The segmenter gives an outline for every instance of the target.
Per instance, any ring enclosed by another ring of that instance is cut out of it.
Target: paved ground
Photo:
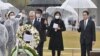
[[[80,56],[80,53],[73,53],[75,54],[70,53],[62,52],[61,56]],[[44,56],[52,56],[51,53],[52,52],[44,52]],[[28,56],[25,54],[20,54],[22,55],[17,55],[20,56]]]
[[[74,31],[67,31],[63,33],[64,47],[67,48],[80,48],[80,42],[79,44],[80,34],[78,32]],[[72,52],[72,50],[64,50],[64,53],[63,51],[61,56],[80,56],[80,51],[79,50],[77,51]],[[47,49],[49,41],[49,37],[48,36],[46,43],[45,41],[44,47],[48,50],[44,50],[44,56],[52,56],[51,53],[52,52]],[[96,40],[97,38],[96,44],[92,47],[95,48],[100,48],[100,44],[99,46],[100,40],[100,31],[97,31],[96,36],[97,36]],[[24,54],[20,56],[26,56]],[[73,53],[75,54],[72,54]]]
[[[64,52],[63,50],[61,56],[80,56],[80,51],[78,50],[73,50],[75,51],[69,50],[65,50]],[[45,49],[43,53],[44,55],[45,56],[52,56],[51,53],[51,51],[46,49]],[[29,56],[25,54],[19,54],[21,55],[17,55],[20,56]]]

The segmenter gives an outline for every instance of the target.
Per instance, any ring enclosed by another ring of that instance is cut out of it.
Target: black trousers
[[[84,42],[85,43],[81,43],[81,56],[86,56],[86,52],[88,56],[90,56],[90,52],[92,49],[92,43],[87,44]]]
[[[44,42],[42,41],[43,42],[39,42],[37,49],[37,51],[39,55],[39,56],[43,56],[43,48]]]
[[[57,50],[57,56],[60,56],[61,55],[61,51]],[[56,51],[54,50],[52,50],[52,56],[55,56]]]

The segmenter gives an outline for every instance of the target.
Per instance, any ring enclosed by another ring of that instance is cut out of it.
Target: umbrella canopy
[[[4,4],[1,0],[0,2],[0,10],[1,10],[9,9],[8,5],[7,7],[6,4]]]
[[[68,17],[72,15],[78,16],[77,12],[72,8],[69,6],[65,7],[66,8],[62,7],[48,7],[46,11],[48,13],[53,16],[56,11],[58,11],[62,14],[62,18],[64,18]]]
[[[9,10],[15,12],[16,12],[16,15],[19,11],[19,9],[18,9],[11,4],[9,3],[5,3],[1,1],[0,2],[0,10]]]
[[[15,12],[15,14],[18,14],[19,13],[19,9],[18,9],[11,4],[9,3],[5,3],[1,1],[0,2],[0,9],[2,14],[5,14],[7,12],[5,10],[9,11],[8,10]]]
[[[19,12],[19,8],[18,10],[16,7],[9,3],[3,3],[8,7],[10,8],[7,10],[15,12],[16,16]]]
[[[61,13],[62,17],[63,18],[67,16],[71,15],[73,14],[69,11],[60,7],[48,7],[46,11],[48,13],[53,16],[56,11],[59,11]]]
[[[97,8],[97,6],[90,0],[66,0],[63,5],[67,5],[65,6],[69,5],[74,8]]]
[[[14,7],[12,4],[8,3],[4,3],[6,6],[10,8],[10,7]]]
[[[74,8],[70,7],[72,6],[67,5],[67,6],[62,4],[61,8],[67,9],[66,10],[71,12],[72,13],[71,17],[72,15],[77,17],[78,15]]]
[[[13,5],[9,3],[5,3],[1,1],[0,2],[0,9],[3,10],[10,9],[8,8],[15,7]]]
[[[55,6],[60,6],[61,5],[61,1],[59,0],[32,0],[28,6],[38,7],[42,7]]]

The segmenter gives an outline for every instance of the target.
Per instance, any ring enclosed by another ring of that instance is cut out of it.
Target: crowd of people
[[[11,56],[12,49],[15,47],[16,41],[16,33],[19,26],[26,24],[30,24],[36,28],[39,33],[40,39],[38,46],[35,48],[37,51],[39,56],[43,56],[43,49],[44,43],[46,40],[46,36],[49,36],[50,38],[48,49],[52,51],[52,56],[55,56],[56,54],[56,50],[57,52],[57,56],[61,56],[61,51],[65,50],[64,49],[63,41],[62,32],[66,30],[65,25],[61,17],[62,16],[60,12],[58,11],[55,12],[53,18],[53,19],[50,24],[49,26],[48,23],[48,19],[44,17],[43,16],[43,11],[41,9],[37,9],[34,11],[30,11],[27,17],[27,15],[26,15],[24,10],[20,11],[22,12],[17,15],[15,15],[15,12],[11,11],[8,12],[5,17],[6,19],[5,21],[1,21],[0,24],[0,50],[2,54],[2,56],[7,56],[6,53],[7,52],[8,52],[8,56]],[[92,49],[92,43],[95,43],[95,25],[93,21],[87,18],[89,18],[89,13],[88,11],[84,11],[83,14],[83,20],[81,21],[80,22],[78,31],[81,32],[81,42],[80,40],[81,46],[81,53],[82,55],[80,56],[86,56],[86,50],[88,54],[88,56],[90,56],[90,52]],[[84,23],[86,20],[86,24]]]

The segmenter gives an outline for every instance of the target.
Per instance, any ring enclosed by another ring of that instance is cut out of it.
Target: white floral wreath
[[[36,29],[36,28],[29,24],[25,24],[25,25],[20,26],[17,31],[16,36],[18,40],[18,44],[17,42],[16,46],[12,51],[12,52],[11,56],[15,56],[15,53],[17,55],[19,53],[17,53],[19,49],[20,53],[21,51],[22,53],[24,48],[24,52],[28,54],[29,55],[33,56],[37,56],[37,53],[35,49],[33,48],[37,47],[38,43],[39,45],[40,36],[39,38],[39,33]],[[24,39],[23,41],[23,36],[25,32],[25,31],[29,31],[32,35],[34,38],[33,37],[34,40],[30,42],[30,44],[25,43]],[[20,47],[21,45],[21,49]],[[20,43],[19,44],[19,42],[20,42]],[[33,45],[33,43],[34,43],[34,44]]]

